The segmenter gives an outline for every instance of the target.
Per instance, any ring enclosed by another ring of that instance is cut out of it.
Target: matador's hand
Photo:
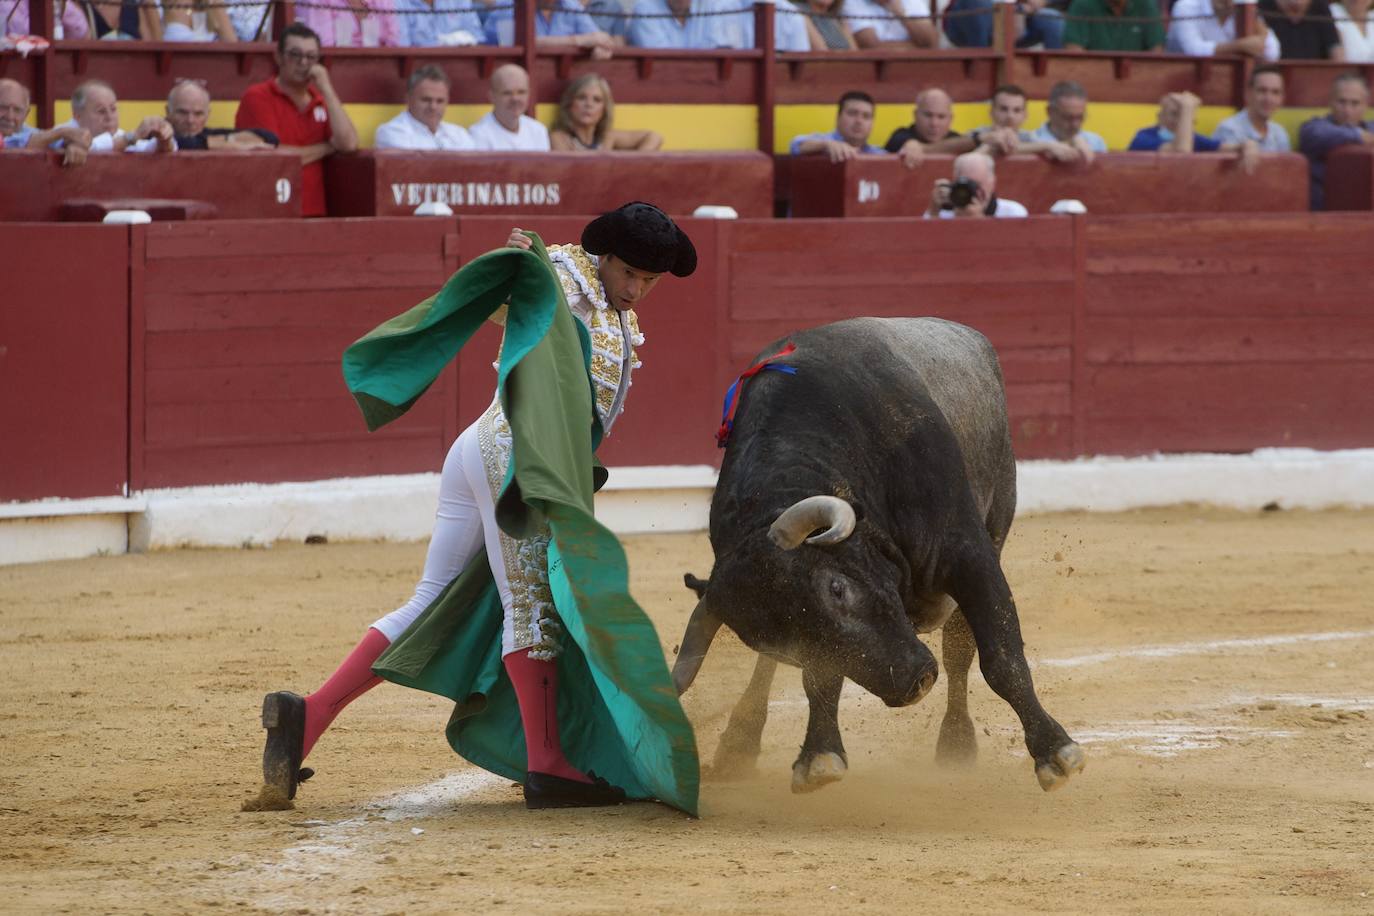
[[[531,238],[518,228],[513,228],[509,237],[505,247],[518,248],[526,250],[530,249],[532,242]]]

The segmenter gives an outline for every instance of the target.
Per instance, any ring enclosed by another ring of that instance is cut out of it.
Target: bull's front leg
[[[968,712],[968,672],[975,653],[975,640],[962,611],[955,609],[942,629],[942,654],[948,686],[947,707],[941,726],[936,749],[936,762],[948,766],[967,765],[973,763],[977,756],[977,744],[974,725]]]
[[[948,591],[956,600],[973,633],[982,674],[990,687],[1012,707],[1021,721],[1028,750],[1034,761],[1038,781],[1045,791],[1057,789],[1085,767],[1085,753],[1067,735],[1062,726],[1043,709],[1036,695],[1026,657],[1015,604],[991,544],[972,559],[962,564],[953,574]]]
[[[761,749],[761,735],[767,719],[769,694],[778,663],[773,658],[760,654],[748,686],[731,713],[727,727],[721,735],[714,756],[711,772],[714,778],[723,779],[738,778],[752,774]]]
[[[803,672],[803,686],[809,702],[809,716],[805,739],[799,755],[793,766],[792,789],[794,793],[810,792],[842,778],[847,770],[847,756],[844,750],[838,724],[838,706],[844,678],[841,674],[819,673],[807,667]]]

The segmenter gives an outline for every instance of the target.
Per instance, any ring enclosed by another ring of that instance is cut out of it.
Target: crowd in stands
[[[212,93],[202,80],[178,80],[168,97],[165,116],[145,117],[134,130],[120,130],[116,89],[101,79],[88,79],[73,91],[71,120],[45,131],[27,125],[30,91],[13,79],[0,79],[0,133],[4,149],[47,147],[61,152],[64,166],[80,166],[91,153],[149,153],[189,150],[278,148],[296,153],[303,160],[302,205],[305,216],[325,214],[323,159],[359,149],[359,136],[323,65],[324,39],[299,20],[288,25],[276,41],[277,76],[249,87],[239,101],[233,129],[207,128]],[[1038,155],[1053,163],[1086,165],[1108,148],[1100,136],[1084,128],[1089,102],[1085,88],[1064,80],[1051,87],[1044,123],[1027,129],[1027,94],[1015,85],[999,86],[990,100],[988,124],[963,134],[952,129],[953,103],[946,91],[931,87],[918,93],[912,123],[894,130],[881,147],[869,141],[877,106],[865,91],[847,91],[839,100],[834,131],[795,137],[789,148],[793,155],[824,155],[837,163],[861,154],[892,155],[904,166],[915,169],[927,154],[956,154],[954,178],[933,188],[932,215],[1025,215],[994,195],[996,160],[1017,153]],[[420,66],[407,80],[404,110],[376,129],[375,146],[380,149],[511,152],[657,150],[664,140],[656,131],[616,129],[611,87],[600,75],[586,74],[567,84],[551,130],[530,115],[530,76],[517,64],[504,64],[490,76],[491,110],[467,128],[445,120],[451,84],[442,67]],[[1245,89],[1245,107],[1220,123],[1211,137],[1196,129],[1199,99],[1189,92],[1169,93],[1161,99],[1156,124],[1142,127],[1129,145],[1131,151],[1233,152],[1246,173],[1253,172],[1261,152],[1286,152],[1293,148],[1286,129],[1272,119],[1284,100],[1284,73],[1275,65],[1255,66]],[[1347,145],[1374,147],[1374,124],[1365,119],[1370,86],[1358,73],[1346,73],[1333,80],[1330,113],[1306,121],[1299,132],[1298,149],[1310,159],[1312,209],[1322,209],[1326,157],[1333,149]],[[982,189],[973,201],[951,207],[947,194],[962,181]],[[846,40],[859,40],[871,27],[845,32]],[[925,0],[886,0],[891,5]],[[1209,0],[1219,8],[1231,0]],[[1068,28],[1065,36],[1082,37]]]
[[[1235,0],[1018,0],[1015,17],[1017,47],[1098,51],[1166,51],[1198,56],[1241,54],[1259,58],[1374,62],[1374,0],[1259,0],[1255,32],[1238,36]],[[622,47],[714,50],[755,47],[754,16],[748,0],[537,0],[534,27],[540,47],[566,47],[605,60]],[[881,48],[989,47],[994,39],[995,0],[911,0],[767,0],[774,8],[775,45],[780,52],[801,52]],[[302,0],[294,6],[295,19],[315,30],[325,47],[418,47],[515,44],[515,8],[509,0]],[[265,0],[53,0],[61,39],[93,38],[198,42],[271,40],[271,4]],[[23,35],[29,31],[29,0],[0,0],[6,34]]]

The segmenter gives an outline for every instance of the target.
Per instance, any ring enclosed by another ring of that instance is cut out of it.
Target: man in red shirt
[[[321,63],[321,43],[318,35],[304,24],[298,22],[287,25],[278,38],[276,56],[278,75],[273,79],[250,86],[243,95],[235,119],[236,129],[262,128],[277,134],[282,148],[300,153],[304,164],[301,193],[303,216],[323,216],[326,212],[322,158],[337,152],[354,152],[358,147],[357,133],[332,85],[327,71]]]

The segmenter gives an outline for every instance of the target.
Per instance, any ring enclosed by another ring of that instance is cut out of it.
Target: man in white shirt
[[[930,203],[925,213],[925,218],[1020,218],[1028,216],[1028,210],[1023,205],[1013,200],[998,198],[995,193],[996,184],[995,167],[992,157],[982,152],[969,152],[956,157],[953,166],[954,180],[940,179],[934,183]]]
[[[856,44],[862,49],[883,47],[932,48],[937,46],[938,38],[933,21],[930,17],[929,0],[846,0],[843,7],[845,20],[853,32]]]
[[[1253,140],[1262,152],[1289,152],[1291,148],[1290,138],[1284,126],[1271,119],[1283,103],[1285,87],[1282,70],[1274,65],[1263,65],[1252,70],[1245,92],[1245,107],[1236,114],[1221,121],[1214,132],[1213,138],[1222,143],[1242,143]]]
[[[1265,27],[1262,17],[1256,17],[1256,32],[1240,38],[1236,38],[1236,18],[1233,0],[1179,0],[1173,7],[1166,45],[1167,51],[1195,56],[1212,56],[1220,54],[1238,54],[1258,59],[1277,60],[1280,54],[1279,42],[1271,30]]]
[[[89,148],[91,152],[169,152],[177,149],[172,125],[163,117],[150,116],[143,119],[134,131],[120,130],[116,94],[109,84],[101,80],[92,79],[82,83],[73,91],[71,103],[74,118],[61,127],[76,127],[89,132],[91,139]],[[54,146],[60,148],[64,142],[59,140]]]
[[[523,68],[515,64],[505,64],[495,70],[490,80],[490,95],[494,108],[468,130],[477,149],[497,151],[550,151],[549,131],[544,125],[524,114],[529,104],[530,91],[529,76]]]
[[[416,69],[411,75],[407,85],[407,109],[378,127],[375,136],[376,149],[432,150],[455,151],[476,149],[474,141],[464,128],[443,120],[449,100],[451,80],[440,67],[428,65]]]

